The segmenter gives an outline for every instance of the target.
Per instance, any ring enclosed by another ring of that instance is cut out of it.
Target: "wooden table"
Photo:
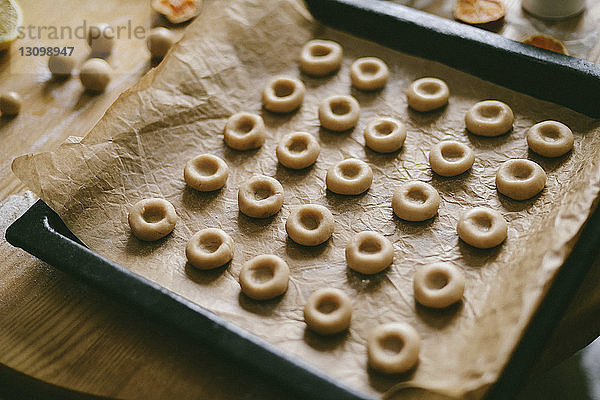
[[[107,295],[75,280],[7,243],[4,239],[5,228],[35,200],[10,172],[12,158],[25,153],[52,150],[70,136],[84,136],[121,92],[130,86],[152,67],[143,39],[120,39],[109,61],[117,70],[107,92],[97,96],[86,93],[76,77],[66,81],[52,80],[46,66],[46,58],[34,57],[24,60],[17,49],[21,46],[75,46],[75,57],[80,61],[89,55],[84,40],[75,38],[64,40],[40,40],[29,37],[13,44],[11,50],[0,56],[0,91],[17,90],[24,99],[23,112],[15,118],[0,118],[0,127],[0,268],[0,387],[11,387],[39,399],[43,393],[75,398],[92,395],[123,398],[197,398],[228,399],[241,397],[251,399],[290,398],[284,387],[277,386],[257,373],[235,363],[159,321],[147,316]],[[149,27],[166,22],[152,13],[147,0],[126,1],[58,0],[47,2],[21,0],[25,18],[24,25],[47,26],[77,25],[106,22],[116,26]],[[600,330],[600,270],[597,262],[538,362],[539,370],[568,356],[595,338]],[[596,6],[595,15],[600,15]]]

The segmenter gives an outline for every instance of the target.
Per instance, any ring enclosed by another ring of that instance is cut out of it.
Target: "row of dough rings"
[[[285,227],[288,236],[295,242],[304,246],[316,246],[322,244],[330,238],[334,230],[334,219],[330,211],[324,206],[313,204],[307,204],[293,208],[286,222]]]
[[[286,135],[282,138],[276,149],[276,155],[279,162],[286,167],[292,169],[303,169],[308,167],[315,163],[320,153],[320,146],[318,142],[311,134],[304,132],[294,132]]]
[[[238,194],[238,206],[240,211],[247,216],[255,218],[267,218],[279,212],[284,202],[284,191],[282,185],[274,178],[262,175],[255,175],[248,179],[239,187]]]
[[[243,293],[249,297],[256,300],[267,300],[275,298],[282,295],[287,291],[289,280],[289,268],[286,262],[278,256],[272,255],[259,255],[246,262],[242,267],[239,276],[239,282]]]
[[[464,294],[465,282],[464,276],[460,270],[451,264],[446,262],[439,262],[427,265],[418,268],[413,279],[413,285],[415,300],[424,306],[434,308],[445,308],[461,300]]]
[[[465,123],[468,131],[476,135],[489,137],[493,137],[501,135],[507,132],[512,128],[514,120],[514,115],[510,107],[504,103],[496,100],[487,100],[476,103],[468,110],[465,116]]]
[[[199,269],[204,270],[213,269],[224,265],[232,260],[234,253],[234,243],[231,237],[221,229],[215,228],[208,228],[199,231],[192,236],[187,245],[185,250],[186,258],[191,265]]]
[[[388,374],[398,374],[406,372],[416,365],[419,358],[420,346],[420,337],[417,331],[407,323],[397,322],[379,325],[370,331],[367,338],[367,346],[368,362],[369,366],[375,370]]]
[[[325,288],[314,291],[308,298],[304,308],[304,318],[307,325],[312,331],[322,335],[330,335],[338,333],[348,329],[351,321],[352,313],[352,304],[349,296],[339,289],[331,288]]]
[[[320,102],[318,109],[318,115],[321,126],[332,131],[336,131],[339,132],[348,130],[354,127],[358,122],[360,114],[360,107],[358,102],[354,97],[347,95],[333,95]]]
[[[372,183],[373,178],[373,174],[372,170],[368,164],[361,160],[353,158],[349,158],[341,161],[335,164],[327,170],[326,181],[326,185],[329,190],[335,193],[345,195],[358,195],[368,190]]]
[[[434,217],[438,211],[440,203],[440,195],[434,187],[427,183],[419,181],[410,181],[400,185],[394,192],[392,200],[392,208],[396,216],[403,220],[416,222],[423,221]]]
[[[184,181],[191,187],[199,191],[212,191],[220,189],[225,185],[229,175],[229,168],[226,162],[219,157],[209,154],[201,154],[189,160],[186,164],[184,170]]]
[[[387,153],[394,152],[400,149],[404,143],[407,135],[405,125],[396,119],[390,118],[375,118],[368,123],[364,131],[365,145],[374,151],[382,153]]]
[[[347,244],[345,254],[348,267],[353,270],[363,274],[375,274],[381,271],[393,263],[394,252],[393,245],[389,240],[379,233],[372,231],[364,231],[356,234]]]
[[[377,90],[383,88],[386,84],[390,75],[388,67],[381,59],[374,57],[366,57],[357,59],[351,66],[350,75],[352,85],[355,87],[362,90],[369,91]]]
[[[173,231],[176,225],[178,218],[174,207],[169,201],[159,198],[147,198],[139,201],[130,207],[128,214],[128,222],[134,236],[141,240],[148,241],[154,241],[163,238]]]
[[[506,196],[516,200],[526,200],[536,195],[544,189],[546,181],[546,172],[536,163],[526,159],[511,159],[506,161],[498,168],[496,176],[496,184],[498,191]]]
[[[475,207],[462,214],[459,219],[457,226],[457,233],[462,240],[471,246],[484,249],[495,247],[502,243],[507,238],[507,223],[500,213],[487,207]]]
[[[571,129],[562,123],[557,121],[548,120],[535,124],[528,130],[527,137],[527,142],[529,147],[532,151],[545,157],[558,157],[563,155],[570,151],[574,145],[574,137]]]
[[[435,173],[442,176],[449,177],[459,175],[465,172],[471,168],[474,162],[475,157],[472,149],[466,145],[454,140],[444,140],[434,146],[429,155],[430,166]]]
[[[263,118],[256,114],[245,112],[240,112],[231,116],[226,123],[224,130],[224,140],[227,145],[233,149],[243,151],[259,148],[264,144],[266,136],[266,130]]]
[[[265,108],[270,111],[277,113],[288,113],[293,111],[300,107],[304,99],[306,91],[304,84],[300,80],[287,77],[277,77],[270,80],[264,90],[262,96],[262,101]]]
[[[415,110],[422,112],[428,112],[442,107],[448,103],[449,95],[449,88],[445,82],[437,78],[425,77],[414,81],[409,87],[406,93],[408,105]]]

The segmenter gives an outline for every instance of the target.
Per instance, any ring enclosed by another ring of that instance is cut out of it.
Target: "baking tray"
[[[308,0],[307,5],[316,18],[328,25],[380,43],[401,51],[438,61],[524,93],[561,104],[594,117],[600,116],[600,104],[584,101],[600,91],[600,77],[594,65],[581,60],[553,53],[506,39],[498,35],[401,6],[380,1],[360,2],[356,0]],[[202,341],[261,371],[307,398],[332,399],[366,399],[373,398],[341,384],[317,369],[281,351],[272,345],[176,294],[95,253],[83,245],[68,229],[59,217],[43,201],[39,201],[7,229],[6,238],[8,242],[21,248],[64,271],[112,293],[171,323]],[[597,209],[592,215],[572,253],[558,273],[545,299],[531,321],[503,374],[487,395],[488,399],[513,399],[542,348],[594,260],[596,249],[600,248],[600,213]],[[562,87],[548,88],[547,81],[551,77],[553,82],[568,82],[572,90],[565,92]]]

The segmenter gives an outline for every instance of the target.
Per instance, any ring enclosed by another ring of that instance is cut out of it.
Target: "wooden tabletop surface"
[[[158,398],[263,399],[290,398],[286,390],[257,373],[237,364],[157,320],[106,294],[79,282],[7,243],[4,238],[6,227],[36,199],[12,174],[10,167],[13,158],[25,153],[52,150],[70,136],[84,136],[121,92],[133,84],[152,67],[144,40],[125,36],[119,41],[109,60],[116,70],[108,90],[101,95],[92,95],[84,91],[77,76],[65,81],[52,80],[44,57],[21,57],[19,46],[73,46],[79,63],[88,57],[89,50],[82,38],[51,39],[47,32],[33,29],[0,56],[0,92],[11,90],[19,92],[23,99],[23,111],[15,118],[0,117],[0,330],[0,387],[8,385],[22,392],[38,390],[74,398],[92,395],[114,398]],[[57,0],[51,1],[21,0],[25,26],[63,27],[105,22],[115,26],[143,27],[146,33],[151,26],[166,24],[164,20],[152,13],[147,0],[103,0]],[[568,356],[595,338],[600,330],[600,273],[597,261],[536,365],[540,370]],[[600,53],[595,45],[590,57]],[[583,29],[584,23],[568,29]],[[600,16],[597,6],[592,12]],[[36,33],[46,35],[41,40]]]

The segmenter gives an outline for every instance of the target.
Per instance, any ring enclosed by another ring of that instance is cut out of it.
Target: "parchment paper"
[[[423,388],[398,392],[403,398],[434,397],[433,392],[452,397],[480,398],[497,378],[594,205],[600,187],[598,122],[575,112],[494,85],[436,63],[411,57],[327,28],[313,21],[298,0],[207,1],[202,16],[188,28],[183,39],[158,68],[144,77],[136,87],[122,95],[83,142],[65,144],[55,152],[24,156],[14,161],[14,172],[60,214],[70,228],[91,248],[142,275],[186,297],[323,370],[352,387],[367,392],[390,396],[399,388]],[[378,323],[407,320],[422,336],[421,358],[416,370],[402,376],[385,377],[367,370],[365,344],[366,333]],[[415,305],[411,281],[417,267],[437,260],[452,261],[467,275],[464,302],[440,312]],[[323,286],[339,287],[353,298],[353,321],[348,334],[324,339],[306,330],[301,310],[309,293]],[[271,252],[286,259],[291,269],[290,289],[280,300],[258,303],[241,295],[237,278],[241,265],[252,256]],[[127,221],[127,206],[149,196],[162,196],[174,204],[180,220],[172,235],[156,243],[143,243],[131,236]],[[366,229],[379,231],[395,243],[395,261],[387,271],[374,276],[363,276],[346,269],[343,247],[353,234]],[[496,193],[494,181],[496,169],[505,159],[527,157],[541,164],[549,175],[545,191],[535,199],[518,203]],[[496,249],[476,250],[458,240],[455,227],[460,213],[478,204],[498,209],[509,223],[508,240]],[[204,227],[221,227],[236,240],[235,259],[227,268],[201,273],[185,263],[184,248],[191,235]],[[283,226],[292,206],[309,202],[326,205],[335,216],[335,232],[331,240],[313,249],[296,245],[288,239]],[[237,189],[240,183],[257,172],[276,177],[285,188],[285,205],[275,217],[264,220],[251,219],[237,212]],[[409,179],[426,180],[439,190],[442,200],[438,217],[423,223],[406,223],[392,216],[391,197],[396,185]],[[498,99],[511,105],[516,117],[513,132],[497,138],[479,138],[464,131],[464,114],[471,105],[483,99]],[[575,150],[564,157],[551,161],[527,152],[525,129],[544,119],[557,119],[569,125],[575,133]],[[303,44],[313,37],[337,40],[345,50],[344,64],[337,75],[321,79],[308,78],[298,70],[298,55]],[[374,180],[371,189],[362,196],[339,196],[325,190],[325,173],[332,164],[347,157],[358,157],[373,166]],[[228,117],[241,109],[263,114],[269,135],[262,149],[246,152],[231,151],[224,145],[221,132]],[[232,168],[226,187],[215,193],[200,193],[186,187],[181,174],[187,159],[205,151],[221,156]],[[298,77],[306,83],[307,93],[302,109],[289,115],[275,115],[261,109],[261,91],[268,78],[280,74]],[[431,173],[427,154],[435,142],[449,137],[472,146],[477,156],[472,171],[455,178],[442,178]],[[280,137],[293,130],[310,131],[321,143],[321,154],[315,166],[304,171],[291,171],[277,164],[274,150]],[[361,104],[361,121],[352,132],[335,133],[319,128],[317,109],[319,100],[336,93],[353,94]],[[389,156],[366,150],[361,133],[368,120],[376,116],[394,116],[408,125],[408,136],[403,149]],[[412,80],[426,75],[444,78],[451,90],[450,104],[440,111],[422,114],[407,109],[404,92]],[[388,62],[392,79],[382,91],[371,93],[356,91],[349,84],[349,64],[360,56],[377,56]]]

